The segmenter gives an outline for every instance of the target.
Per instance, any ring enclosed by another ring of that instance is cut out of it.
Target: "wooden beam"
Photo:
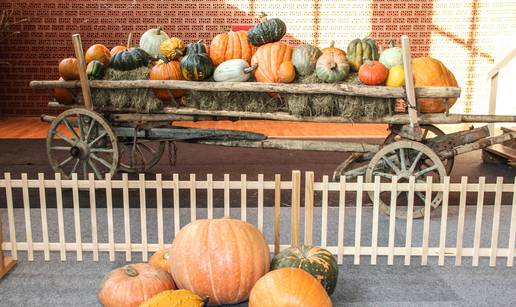
[[[81,39],[79,34],[74,34],[72,37],[73,44],[77,60],[78,60],[79,66],[80,83],[82,90],[83,95],[84,105],[86,109],[91,109],[92,105],[91,98],[91,94],[90,90],[88,77],[86,71],[86,65],[84,57],[84,51],[82,45]]]
[[[0,216],[0,279],[1,279],[15,266],[16,262],[12,257],[4,256],[3,250],[2,248],[3,242],[2,221],[1,214]]]
[[[516,48],[511,51],[501,60],[490,70],[488,74],[488,78],[491,79],[496,75],[498,74],[500,70],[504,67],[515,57],[516,57]]]
[[[405,81],[405,88],[407,96],[408,113],[411,127],[414,128],[416,139],[419,139],[421,136],[421,132],[419,126],[416,107],[417,105],[412,69],[410,43],[408,35],[402,35],[401,40],[402,50],[403,54],[403,58]]]

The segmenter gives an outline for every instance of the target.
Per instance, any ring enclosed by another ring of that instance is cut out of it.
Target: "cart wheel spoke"
[[[79,165],[80,161],[80,159],[77,159],[74,165],[74,166],[71,171],[70,174],[75,173],[76,173],[78,165]]]
[[[95,165],[93,161],[91,160],[93,159],[89,159],[88,162],[89,166],[91,167],[94,172],[97,179],[101,179],[103,178],[102,174]]]
[[[79,131],[80,141],[84,140],[84,135],[85,137],[83,124],[82,121],[81,116],[78,112],[77,114],[77,120]]]
[[[90,155],[91,159],[92,158],[99,162],[109,169],[111,168],[111,164],[105,160],[97,156],[96,154],[92,153]]]
[[[144,165],[143,164],[144,169],[146,164],[147,166],[147,160],[146,160],[144,155],[142,151],[140,145],[139,147],[137,143],[136,147],[136,151],[137,150],[141,158]]]
[[[418,152],[418,153],[411,165],[409,171],[407,172],[412,173],[413,173],[417,165],[417,164],[421,158],[423,154],[423,152]]]
[[[89,143],[88,144],[89,147],[92,147],[93,145],[94,144],[100,140],[107,135],[107,132],[104,131],[104,132],[99,135],[99,136]]]
[[[431,166],[427,168],[423,169],[420,171],[415,173],[414,175],[415,177],[419,177],[423,175],[433,171],[437,169],[437,165],[432,165],[434,166]]]
[[[87,161],[85,160],[82,161],[83,175],[84,179],[87,179],[88,178],[87,165]]]
[[[424,194],[423,193],[419,191],[415,191],[416,196],[422,200],[423,202],[424,203],[426,199]]]
[[[72,134],[76,142],[80,140],[80,138],[77,134],[77,133],[67,118],[63,118],[63,121],[68,129]]]
[[[56,130],[52,132],[53,135],[57,135],[58,136],[63,140],[69,144],[73,146],[74,146],[76,142],[73,141],[69,138],[60,132]]]
[[[374,171],[376,172],[373,172],[373,176],[378,176],[383,177],[388,179],[392,179],[394,175],[392,174],[387,173],[378,171]]]
[[[109,148],[92,148],[91,147],[90,152],[97,153],[113,153],[113,149]]]
[[[399,174],[401,172],[399,168],[391,161],[390,157],[388,157],[382,156],[382,161],[383,159],[391,169],[397,174]]]
[[[96,125],[96,121],[95,118],[92,118],[89,125],[88,130],[86,133],[84,140],[86,142],[90,141],[89,140],[89,137],[92,131],[94,126]]]
[[[60,163],[59,162],[58,167],[62,167],[63,166],[75,158],[73,156],[69,156],[69,157]]]
[[[155,150],[151,147],[143,142],[140,143],[140,144],[142,148],[146,149],[149,152],[153,154],[156,154],[156,150]]]
[[[402,148],[401,147],[399,151],[400,153],[400,166],[402,171],[405,171],[406,169],[405,150]]]
[[[427,138],[428,133],[430,129],[426,128],[425,127],[422,137],[423,140]]]
[[[73,147],[63,146],[52,146],[51,148],[52,150],[63,151],[71,151],[69,150]]]
[[[120,161],[119,165],[121,170],[132,173],[145,172],[151,168],[159,162],[165,150],[166,142],[160,140],[156,147],[148,141],[136,140],[136,144],[134,141],[127,142],[120,144],[119,153],[120,151]]]

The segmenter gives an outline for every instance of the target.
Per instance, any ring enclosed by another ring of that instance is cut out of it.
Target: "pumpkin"
[[[259,278],[269,271],[269,247],[262,233],[253,225],[243,221],[229,218],[209,219],[198,220],[187,225],[180,230],[172,243],[170,257],[175,260],[171,262],[170,271],[179,288],[191,290],[202,297],[209,297],[209,305],[234,304],[247,300],[253,286]]]
[[[258,82],[281,83],[289,83],[293,81],[295,77],[295,69],[293,63],[291,62],[292,52],[292,48],[284,43],[280,42],[275,42],[264,45],[258,48],[251,60],[251,65],[257,65],[257,68],[253,74]]]
[[[60,77],[64,79],[65,80],[78,80],[80,79],[79,72],[79,66],[78,62],[76,58],[64,58],[59,64],[59,69],[58,67]]]
[[[170,60],[178,59],[179,58],[184,54],[185,48],[184,44],[182,40],[176,37],[172,37],[164,41],[160,44],[160,54],[164,55],[165,56]]]
[[[369,38],[365,38],[363,39],[353,39],[348,46],[347,55],[347,59],[353,71],[358,71],[363,63],[368,60],[379,60],[378,48],[376,43],[373,39]]]
[[[317,61],[315,70],[317,77],[321,80],[325,82],[332,83],[344,80],[349,73],[350,67],[344,55],[340,53],[332,52],[326,52],[321,55]]]
[[[363,84],[370,85],[380,85],[384,83],[387,78],[389,72],[387,68],[382,64],[378,61],[366,61],[359,69],[358,75],[360,80]]]
[[[336,42],[332,40],[330,43],[330,46],[322,49],[321,50],[322,53],[328,52],[332,52],[344,55],[345,56],[346,56],[346,52],[344,50],[334,47],[335,43]]]
[[[129,49],[125,46],[118,45],[118,46],[113,47],[110,51],[111,56],[113,56],[118,53],[124,51],[128,50]]]
[[[139,307],[201,307],[205,306],[205,301],[200,297],[191,291],[182,289],[180,290],[167,290],[159,293],[154,296],[150,299],[142,303]]]
[[[156,268],[159,268],[168,273],[169,272],[170,264],[170,256],[169,258],[170,253],[169,249],[163,249],[156,251],[150,258],[148,262],[150,265]]]
[[[333,306],[330,298],[321,283],[310,274],[303,270],[298,268],[282,268],[270,272],[258,280],[251,292],[249,299],[249,307],[288,307],[292,306],[301,307],[328,307]]]
[[[317,279],[327,291],[328,295],[331,295],[334,291],[337,283],[338,275],[338,268],[336,259],[328,250],[318,247],[306,245],[300,245],[285,249],[274,257],[271,263],[271,270],[287,267],[295,267],[305,270]]]
[[[400,87],[405,85],[404,69],[404,65],[396,65],[389,69],[389,71],[388,76],[386,82],[386,86],[396,87]]]
[[[458,84],[453,74],[443,63],[436,59],[429,57],[421,57],[412,59],[412,67],[414,80],[414,84],[416,87],[427,86],[434,86],[457,87]],[[421,112],[430,113],[440,113],[445,112],[446,108],[444,103],[445,99],[443,98],[419,98],[418,101]],[[450,108],[456,102],[457,98],[453,98],[448,101]]]
[[[151,69],[149,76],[149,80],[182,80],[183,78],[181,71],[180,65],[178,61],[169,61],[165,56],[161,56],[161,60]],[[172,99],[184,96],[185,92],[184,90],[153,89],[155,94],[159,99],[167,101]]]
[[[292,53],[292,62],[294,66],[296,71],[298,75],[305,76],[310,75],[314,72],[317,61],[321,54],[321,51],[317,47],[307,44],[302,44],[295,48]]]
[[[101,44],[95,44],[90,47],[87,50],[85,54],[85,60],[86,64],[87,64],[94,60],[100,61],[103,65],[108,65],[110,60],[111,56],[110,50],[105,46]]]
[[[104,77],[105,71],[105,66],[101,62],[97,60],[94,60],[87,64],[86,72],[89,80],[90,79],[101,79]]]
[[[389,48],[385,50],[381,53],[379,58],[379,62],[383,64],[389,69],[390,69],[394,66],[399,65],[403,65],[403,52],[401,48],[400,47],[396,47],[393,40],[389,40],[388,45],[389,43]]]
[[[62,104],[67,105],[71,105],[75,103],[76,102],[75,98],[70,89],[64,88],[54,88],[53,91],[53,95],[56,101]],[[60,78],[59,81],[66,81],[62,78]]]
[[[248,63],[241,59],[233,59],[224,62],[218,66],[215,70],[213,75],[216,82],[243,82],[248,81],[250,77],[252,72],[257,68],[257,65],[250,67]]]
[[[275,42],[281,40],[286,33],[286,25],[281,19],[277,18],[267,19],[267,15],[263,12],[260,16],[261,22],[254,27],[249,30],[248,33],[249,41],[255,46],[260,46],[269,43]]]
[[[228,60],[235,59],[242,59],[249,63],[256,48],[249,42],[247,31],[240,31],[229,31],[218,35],[214,37],[210,45],[209,55],[214,65],[218,65]]]
[[[213,73],[214,69],[213,64],[210,58],[206,52],[206,48],[204,44],[200,42],[195,43],[187,45],[187,54],[181,59],[180,64],[181,71],[183,76],[186,80],[195,81],[200,81],[209,78]]]
[[[150,60],[150,56],[143,49],[139,48],[130,48],[128,50],[116,53],[110,60],[109,67],[118,70],[123,71],[132,70],[140,67],[144,67],[148,65]]]
[[[148,54],[154,58],[157,58],[160,52],[160,47],[161,43],[169,39],[169,37],[166,32],[162,31],[160,26],[157,28],[149,29],[140,37],[139,47],[146,51]]]
[[[174,282],[169,274],[146,263],[137,263],[118,268],[107,274],[101,283],[98,295],[99,302],[106,307],[117,307],[121,306],[128,307],[137,307],[141,303],[149,299],[155,295],[163,291],[176,289]]]

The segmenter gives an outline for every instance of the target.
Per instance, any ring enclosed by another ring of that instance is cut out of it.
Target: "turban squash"
[[[295,68],[292,62],[292,48],[286,44],[281,42],[275,42],[273,43],[265,44],[257,49],[251,60],[251,65],[257,65],[254,75],[258,82],[277,83],[289,83],[293,81],[295,77]]]
[[[207,53],[205,45],[199,41],[200,42],[189,44],[186,49],[186,56],[183,57],[180,62],[180,66],[183,77],[187,80],[192,81],[201,81],[208,78],[213,74],[214,68],[212,61]]]

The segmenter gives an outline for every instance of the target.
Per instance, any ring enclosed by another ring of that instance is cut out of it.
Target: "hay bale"
[[[339,95],[312,95],[311,99],[311,103],[312,111],[313,116],[331,116],[335,115],[336,110],[335,101],[339,99]]]
[[[283,94],[282,96],[284,97],[288,107],[288,113],[299,116],[312,116],[311,102],[311,98],[309,95],[291,94]]]

